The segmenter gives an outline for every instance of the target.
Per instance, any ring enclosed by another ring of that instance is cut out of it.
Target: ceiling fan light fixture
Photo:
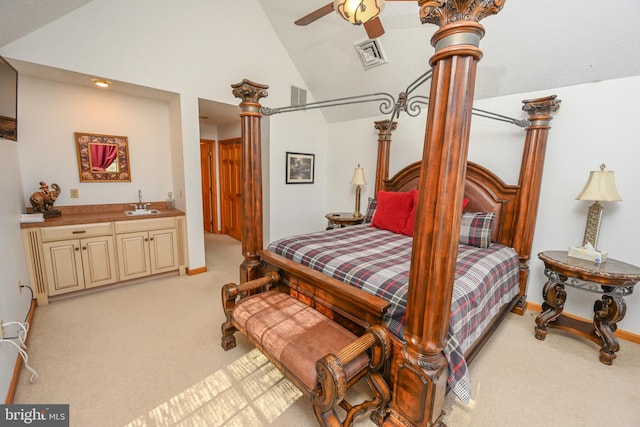
[[[384,8],[385,0],[334,0],[334,9],[343,19],[355,25],[361,25],[377,17],[381,13]]]

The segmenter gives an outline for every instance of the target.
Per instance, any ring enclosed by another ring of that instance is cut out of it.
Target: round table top
[[[565,275],[608,285],[613,286],[631,286],[640,280],[640,267],[610,258],[608,258],[605,262],[597,264],[591,261],[581,259],[568,256],[568,251],[543,251],[537,255],[545,264],[545,266]]]

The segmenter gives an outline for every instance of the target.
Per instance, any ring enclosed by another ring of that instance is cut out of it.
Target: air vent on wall
[[[387,63],[387,61],[383,51],[377,39],[370,39],[363,42],[357,43],[356,42],[355,47],[359,54],[363,64],[365,70]]]
[[[306,90],[293,86],[291,86],[291,105],[293,106],[306,105]]]

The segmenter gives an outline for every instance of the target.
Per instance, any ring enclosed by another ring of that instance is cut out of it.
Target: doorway
[[[242,190],[242,163],[241,138],[235,138],[227,140],[221,140],[218,145],[219,155],[220,193],[221,228],[222,232],[238,240],[242,239],[242,206],[241,202]]]
[[[203,227],[205,232],[214,233],[219,233],[217,217],[217,191],[215,167],[216,163],[215,144],[215,140],[200,139],[200,146],[201,174],[202,199],[203,219]]]

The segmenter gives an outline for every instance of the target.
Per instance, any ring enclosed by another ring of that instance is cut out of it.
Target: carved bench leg
[[[391,393],[388,384],[379,372],[375,372],[367,377],[367,381],[374,392],[375,393],[378,404],[374,411],[372,411],[370,418],[376,425],[380,426],[383,424],[384,420],[388,414],[388,407],[391,400]]]
[[[221,328],[222,330],[221,347],[226,351],[236,347],[236,340],[234,334],[237,329],[236,329],[229,320],[223,323]]]
[[[223,309],[227,318],[225,322],[221,325],[222,336],[221,343],[222,348],[226,351],[236,347],[236,342],[234,334],[237,330],[233,325],[231,318],[231,313],[236,304],[236,298],[238,294],[238,286],[234,283],[227,283],[222,288],[222,297]]]
[[[223,285],[221,292],[223,309],[227,319],[221,326],[222,335],[221,342],[222,348],[226,351],[235,347],[236,343],[234,334],[237,330],[233,324],[232,319],[232,313],[237,303],[237,299],[243,295],[258,291],[261,289],[266,291],[272,285],[280,280],[280,275],[276,272],[270,272],[263,277],[238,285],[234,283],[230,283]]]
[[[379,371],[390,357],[391,343],[386,332],[381,326],[377,325],[369,328],[364,335],[342,350],[337,355],[329,354],[316,362],[316,370],[321,388],[312,397],[314,412],[319,423],[324,426],[329,427],[339,426],[348,427],[352,425],[354,417],[361,413],[372,411],[371,418],[377,425],[382,425],[387,413],[388,405],[391,399],[390,389]],[[370,349],[370,361],[365,373],[360,375],[360,379],[364,378],[374,396],[370,399],[353,406],[344,400],[348,387],[344,366],[367,349]],[[345,419],[341,422],[335,410],[337,404],[347,411]]]

